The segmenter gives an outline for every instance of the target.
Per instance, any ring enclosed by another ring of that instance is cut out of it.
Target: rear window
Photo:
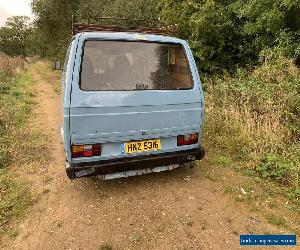
[[[193,87],[193,83],[186,55],[182,46],[178,44],[139,42],[111,41],[86,41],[85,43],[81,71],[81,75],[80,86],[82,90],[166,90],[189,89]]]

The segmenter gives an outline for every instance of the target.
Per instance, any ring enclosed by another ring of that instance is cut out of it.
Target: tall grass
[[[1,75],[5,77],[5,78],[14,77],[16,74],[18,72],[23,69],[24,69],[25,65],[25,61],[21,57],[17,57],[13,58],[3,53],[0,53],[0,71]]]
[[[36,161],[37,155],[42,155],[40,151],[44,149],[39,144],[41,138],[34,135],[26,124],[28,119],[31,114],[33,92],[30,74],[24,70],[26,66],[23,60],[19,58],[12,58],[2,54],[0,56],[0,235],[8,232],[8,226],[10,221],[24,213],[25,209],[32,203],[32,196],[23,177],[17,177],[19,172],[15,171],[28,163]]]
[[[295,199],[300,198],[300,183],[299,178],[300,170],[300,70],[290,60],[280,56],[275,56],[265,59],[261,65],[252,71],[240,70],[234,76],[226,75],[214,77],[208,77],[204,79],[206,94],[206,117],[205,140],[209,149],[214,156],[220,155],[228,161],[239,163],[244,169],[256,172],[264,178],[274,179],[292,190],[291,194]]]

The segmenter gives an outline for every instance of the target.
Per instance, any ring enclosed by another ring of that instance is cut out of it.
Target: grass
[[[286,227],[287,225],[285,219],[278,216],[276,216],[273,214],[268,214],[266,217],[266,218],[269,223],[278,227]]]
[[[30,192],[29,188],[25,180],[20,178],[16,172],[17,169],[28,164],[33,164],[36,162],[46,161],[46,156],[45,145],[41,137],[41,133],[37,131],[34,132],[27,124],[28,119],[31,115],[31,111],[33,106],[33,88],[30,74],[24,68],[24,63],[19,61],[20,59],[13,59],[6,56],[0,55],[0,119],[0,229],[0,235],[4,233],[10,232],[9,227],[11,221],[18,218],[23,215],[28,207],[33,203],[35,198]],[[6,65],[5,67],[1,67],[1,63]]]
[[[39,62],[34,64],[33,66],[39,73],[43,78],[44,79],[46,79],[51,82],[53,88],[56,93],[60,93],[61,89],[59,80],[61,76],[61,71],[54,71],[53,69],[53,65],[48,61],[39,61]]]
[[[212,160],[212,163],[217,165],[224,166],[228,166],[231,162],[231,161],[228,157],[221,155],[215,155]]]
[[[113,247],[112,246],[108,244],[103,244],[105,245],[102,245],[97,249],[102,250],[113,250]]]
[[[246,229],[246,231],[250,234],[257,234],[257,229],[255,229],[255,228],[251,226],[247,226]]]
[[[14,179],[13,175],[6,170],[1,170],[0,175],[0,190],[1,194],[0,209],[0,224],[1,228],[0,232],[4,230],[4,226],[13,219],[18,217],[23,214],[27,207],[31,204],[33,200],[32,196],[26,186],[21,182]]]
[[[14,164],[22,157],[19,154],[22,142],[18,136],[20,131],[24,128],[22,124],[26,120],[30,107],[30,96],[26,88],[29,81],[29,76],[25,72],[17,74],[19,75],[13,78],[5,77],[5,82],[1,82],[0,114],[1,134],[0,141],[1,139],[0,150],[1,153],[0,164],[0,221],[1,231],[3,231],[6,225],[13,219],[21,215],[32,202],[32,196],[28,190],[24,182],[19,181],[14,178],[12,173],[9,170],[10,165]]]
[[[204,141],[208,150],[212,163],[221,166],[230,166],[254,178],[258,176],[262,179],[277,182],[285,190],[284,194],[295,202],[300,204],[300,130],[300,70],[294,65],[292,61],[283,57],[274,55],[269,61],[265,61],[258,67],[252,71],[238,70],[236,75],[207,76],[203,79],[206,96],[206,125],[204,131]]]
[[[235,193],[235,191],[233,187],[229,186],[225,186],[223,189],[224,193],[227,194],[231,194]]]

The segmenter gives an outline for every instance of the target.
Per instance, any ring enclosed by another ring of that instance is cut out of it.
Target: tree
[[[286,56],[300,60],[300,0],[146,0],[89,0],[32,0],[33,11],[36,16],[34,35],[39,41],[40,55],[51,57],[64,57],[67,45],[71,38],[72,17],[76,22],[91,23],[102,23],[96,18],[102,16],[126,17],[128,22],[119,22],[118,25],[146,25],[136,21],[136,19],[149,20],[158,19],[170,26],[176,26],[178,31],[178,37],[188,40],[191,45],[199,67],[202,71],[211,72],[233,71],[238,67],[245,67],[252,66],[258,63],[261,56],[268,50],[276,50]]]
[[[33,12],[36,16],[35,25],[37,29],[35,35],[38,36],[43,42],[39,45],[43,45],[40,54],[52,57],[63,57],[71,37],[72,20],[77,22],[92,23],[98,23],[97,17],[104,16],[111,16],[124,17],[130,19],[154,19],[157,15],[157,2],[160,0],[151,0],[147,1],[141,0],[133,0],[129,1],[121,0],[112,1],[106,0],[90,0],[92,1],[76,0],[72,1],[66,0],[32,0],[32,8]]]
[[[5,26],[0,28],[0,51],[1,51],[11,56],[21,56],[25,57],[27,54],[27,49],[28,41],[30,34],[31,27],[30,26],[30,21],[29,17],[25,16],[14,16],[7,19]]]
[[[273,49],[280,50],[283,54],[294,58],[300,54],[300,46],[299,42],[300,34],[300,0],[195,0],[161,0],[162,8],[162,16],[163,20],[170,24],[176,25],[180,32],[180,36],[190,41],[200,68],[205,71],[212,72],[226,70],[234,70],[237,65],[243,67],[257,63],[261,52],[267,49]]]
[[[242,36],[248,36],[252,43],[251,43],[256,53],[260,53],[262,50],[272,48],[279,48],[286,56],[295,57],[299,55],[300,45],[299,39],[300,37],[300,0],[246,0],[248,1],[241,0],[237,0],[231,6],[232,11],[236,14],[239,19],[243,20],[242,27]]]
[[[75,0],[71,1],[67,0],[32,0],[32,10],[36,17],[35,24],[36,29],[34,34],[41,40],[40,47],[40,54],[44,56],[52,57],[58,57],[63,58],[72,34],[72,16],[76,13],[79,1],[80,0]]]
[[[170,24],[176,25],[180,32],[180,36],[189,41],[192,47],[199,66],[201,70],[210,72],[233,68],[237,65],[245,65],[252,61],[256,56],[250,48],[247,36],[241,36],[242,29],[241,22],[229,7],[236,0],[225,0],[221,1],[209,0],[186,0],[182,1],[174,0],[162,0],[163,8],[162,7],[163,20]]]
[[[76,15],[76,20],[84,22],[97,22],[97,17],[104,16],[110,16],[127,18],[130,22],[137,19],[148,20],[152,20],[156,19],[160,15],[159,4],[159,0],[150,0],[146,1],[142,0],[129,0],[131,1],[119,0],[112,1],[104,0],[94,0],[88,1],[80,0],[79,6]]]

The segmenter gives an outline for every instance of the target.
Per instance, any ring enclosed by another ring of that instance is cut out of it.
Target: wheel
[[[70,180],[74,180],[76,178],[75,174],[75,171],[72,165],[70,165],[67,161],[66,164],[66,173],[68,177]]]

